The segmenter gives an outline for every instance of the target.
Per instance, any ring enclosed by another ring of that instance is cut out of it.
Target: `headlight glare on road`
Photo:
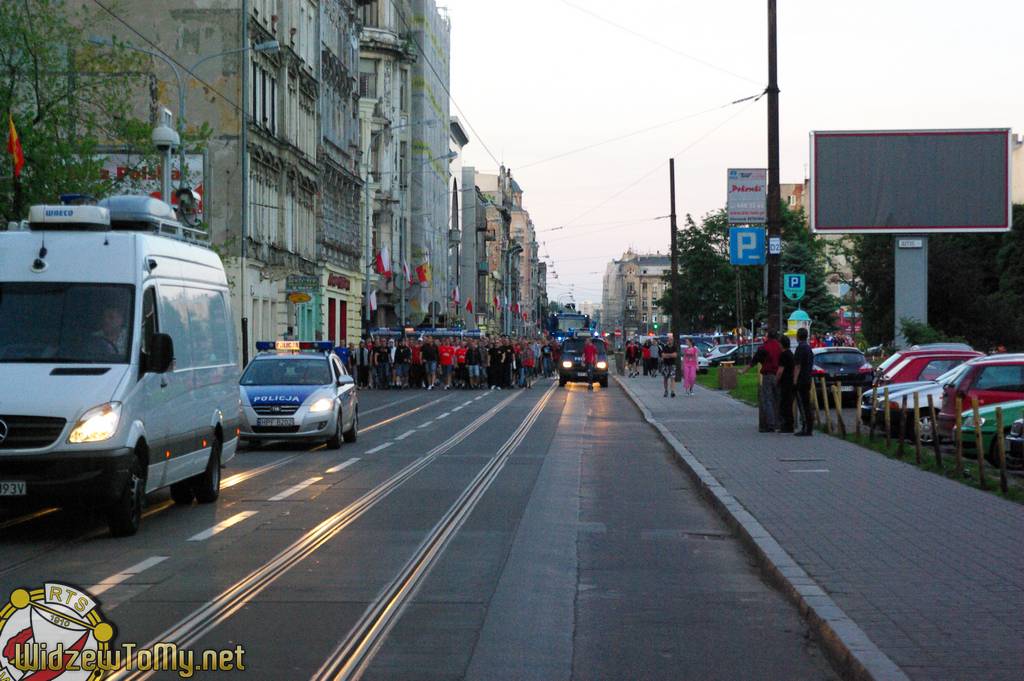
[[[605,361],[598,361],[596,364],[596,368],[601,369],[607,369],[607,362]]]
[[[327,397],[316,400],[310,407],[308,412],[313,413],[320,413],[330,411],[333,407],[333,401]]]
[[[111,438],[117,430],[121,409],[121,402],[111,402],[92,408],[85,412],[75,425],[68,438],[69,443],[87,443],[104,441]]]
[[[571,369],[573,365],[572,361],[567,360],[562,362],[562,367],[567,369]]]

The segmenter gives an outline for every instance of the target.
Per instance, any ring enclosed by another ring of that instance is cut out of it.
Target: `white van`
[[[111,533],[131,535],[139,528],[145,494],[168,485],[176,503],[213,502],[219,495],[221,467],[235,454],[241,420],[238,389],[239,369],[226,276],[218,255],[188,236],[196,232],[180,225],[168,204],[142,195],[106,198],[97,205],[32,206],[27,230],[0,232],[0,502],[8,506],[35,500],[67,506],[106,506]]]

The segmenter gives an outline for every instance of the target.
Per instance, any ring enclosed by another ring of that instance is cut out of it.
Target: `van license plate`
[[[257,418],[257,426],[279,427],[282,426],[294,426],[295,424],[294,419],[290,418]]]
[[[0,496],[25,496],[27,493],[25,481],[0,481]]]

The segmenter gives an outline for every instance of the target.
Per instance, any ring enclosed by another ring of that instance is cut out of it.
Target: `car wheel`
[[[130,536],[136,534],[141,524],[142,508],[145,492],[145,483],[141,458],[136,455],[131,463],[124,489],[120,497],[108,510],[108,524],[111,534],[116,537]]]
[[[561,387],[565,387],[567,383],[567,379],[559,378],[559,386]]]
[[[206,469],[202,474],[191,479],[196,498],[199,503],[206,504],[215,502],[219,496],[219,491],[221,479],[221,442],[219,436],[214,436],[213,445]]]
[[[353,443],[357,441],[358,431],[358,410],[356,410],[353,419],[352,427],[343,433],[343,439],[345,443]]]
[[[920,429],[922,446],[923,445],[931,446],[934,441],[934,429],[930,417],[922,417],[920,420]]]
[[[334,434],[325,442],[328,449],[337,449],[341,447],[342,438],[341,431],[342,424],[341,412],[336,413]]]
[[[191,504],[195,497],[195,490],[192,479],[180,481],[171,485],[170,490],[170,494],[173,501],[178,505],[187,506]]]

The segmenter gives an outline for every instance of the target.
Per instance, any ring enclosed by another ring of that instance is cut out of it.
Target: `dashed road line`
[[[795,473],[828,473],[831,471],[828,469],[793,469],[788,472]]]
[[[224,520],[208,529],[198,533],[189,538],[188,541],[203,541],[212,537],[249,518],[257,513],[257,511],[245,511],[239,513]]]
[[[358,458],[352,458],[344,462],[326,470],[325,473],[330,474],[339,472],[352,465],[356,463],[361,460]]]
[[[389,447],[394,443],[391,442],[387,442],[367,451],[366,454],[373,454],[383,450]]]
[[[450,416],[451,412],[444,412],[436,417],[435,420],[440,420]]]
[[[269,501],[274,502],[283,500],[301,491],[307,487],[323,479],[322,477],[311,477],[289,488],[270,498]]]
[[[92,586],[88,590],[91,595],[95,596],[104,593],[112,588],[134,576],[166,560],[168,556],[152,556],[111,576]]]
[[[463,409],[464,407],[464,405],[460,405],[460,406],[455,407],[450,411],[453,413],[457,412]]]
[[[395,439],[396,441],[400,441],[405,439],[409,437],[415,433],[415,429],[406,432],[401,435],[397,436]]]

